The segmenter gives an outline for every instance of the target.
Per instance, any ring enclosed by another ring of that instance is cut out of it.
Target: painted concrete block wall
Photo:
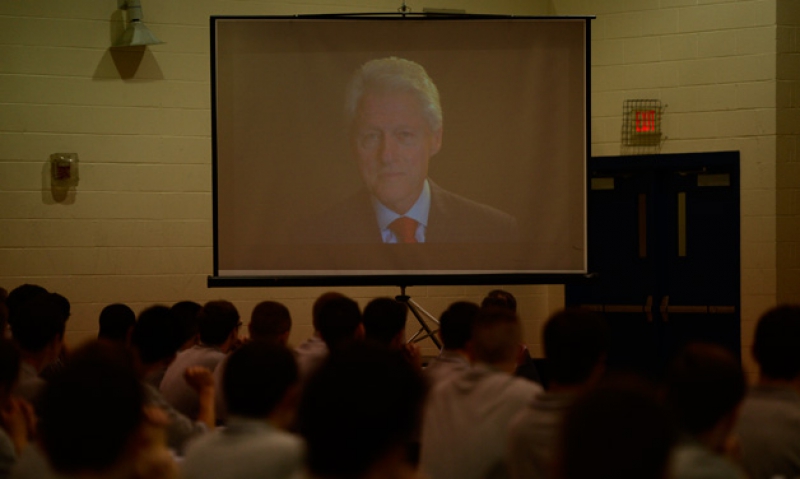
[[[206,278],[212,271],[209,15],[216,14],[271,15],[346,12],[395,12],[402,2],[357,0],[267,1],[197,0],[143,1],[145,23],[166,43],[138,52],[111,51],[109,47],[125,27],[115,0],[41,0],[33,2],[0,2],[0,286],[10,290],[22,283],[38,283],[71,299],[73,310],[66,339],[72,344],[96,335],[98,312],[110,302],[126,302],[138,312],[148,305],[190,299],[200,302],[222,298],[234,301],[245,319],[260,300],[281,300],[291,309],[295,325],[291,340],[295,345],[311,334],[310,310],[314,299],[328,288],[232,289],[206,289]],[[519,299],[527,340],[539,354],[539,329],[550,310],[564,304],[560,287],[518,286],[509,288]],[[417,12],[424,7],[466,9],[469,13],[547,14],[547,2],[518,0],[477,1],[433,0],[409,5]],[[436,317],[454,300],[480,300],[491,287],[414,287],[408,291],[419,304]],[[54,199],[48,178],[48,157],[55,152],[77,152],[80,159],[80,184],[62,198]],[[364,305],[372,297],[398,295],[398,288],[341,288]]]
[[[665,153],[737,150],[741,151],[742,271],[742,355],[750,372],[754,371],[749,352],[754,324],[760,314],[775,303],[778,291],[777,252],[776,182],[788,181],[797,187],[798,181],[776,176],[780,113],[776,115],[776,96],[781,88],[776,80],[776,38],[780,32],[776,19],[776,0],[554,0],[552,12],[558,14],[596,14],[592,35],[592,128],[593,156],[621,154],[622,106],[625,99],[659,99],[668,106],[663,117],[663,129],[667,137],[661,151]]]
[[[778,299],[782,302],[800,302],[800,158],[798,158],[798,149],[800,138],[800,38],[800,2],[789,0],[779,0],[777,8],[777,177],[777,231]]]

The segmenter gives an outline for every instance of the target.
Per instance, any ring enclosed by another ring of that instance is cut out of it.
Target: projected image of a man
[[[352,153],[366,188],[324,214],[323,226],[317,225],[316,236],[322,242],[379,243],[518,242],[517,221],[508,214],[452,193],[439,186],[428,177],[430,160],[441,150],[443,126],[441,105],[437,88],[423,67],[416,62],[395,57],[370,60],[357,69],[349,84],[345,103]]]
[[[441,127],[434,132],[421,114],[419,104],[410,93],[370,93],[361,100],[356,122],[353,127],[353,146],[364,182],[375,197],[384,205],[399,214],[404,214],[411,208],[421,193],[427,174],[429,159],[439,150],[441,143]]]
[[[348,97],[348,112],[351,117],[351,142],[363,180],[370,191],[381,204],[400,215],[407,213],[421,195],[427,176],[429,160],[441,149],[442,131],[442,118],[438,92],[420,65],[406,60],[391,58],[371,61],[364,65],[359,76],[354,77]]]

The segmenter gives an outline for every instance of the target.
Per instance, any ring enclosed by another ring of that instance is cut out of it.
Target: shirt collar
[[[419,197],[409,211],[404,215],[400,215],[383,205],[378,199],[373,196],[372,201],[377,217],[378,223],[381,230],[385,230],[394,220],[403,216],[411,218],[426,227],[427,227],[428,216],[431,202],[431,194],[428,180],[426,179],[423,185],[423,189]]]

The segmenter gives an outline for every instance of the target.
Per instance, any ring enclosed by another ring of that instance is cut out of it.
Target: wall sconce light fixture
[[[164,43],[153,34],[144,24],[141,4],[140,0],[117,0],[118,4],[118,8],[128,11],[128,15],[129,25],[113,46],[114,48],[153,45]]]

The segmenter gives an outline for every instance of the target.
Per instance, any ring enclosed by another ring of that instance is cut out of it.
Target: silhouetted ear
[[[474,344],[473,340],[468,340],[465,346],[465,350],[471,364],[475,362]]]
[[[365,329],[363,323],[359,323],[355,333],[355,339],[360,340],[364,339],[365,337]]]

